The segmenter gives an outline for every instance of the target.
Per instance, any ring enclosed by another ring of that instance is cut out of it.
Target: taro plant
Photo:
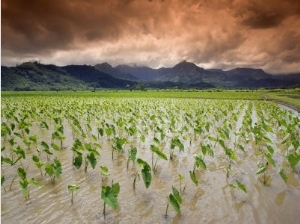
[[[190,177],[193,182],[197,187],[199,183],[199,182],[196,176],[195,171],[194,169],[193,171],[189,171]]]
[[[71,202],[73,205],[74,199],[73,201],[74,197],[74,191],[78,190],[80,187],[78,185],[72,184],[74,185],[68,185],[67,189],[68,187],[68,189],[71,193]]]
[[[5,163],[4,162],[12,166],[16,164],[21,158],[22,160],[23,155],[22,157],[21,155],[15,159],[13,158],[15,158],[13,154],[11,154],[11,158],[1,156],[1,164]]]
[[[259,162],[258,164],[258,168],[259,168],[257,172],[256,171],[256,175],[261,175],[261,177],[260,177],[263,184],[266,185],[269,178],[269,176],[267,176],[267,172],[269,167],[269,163],[267,162]]]
[[[42,167],[45,163],[41,161],[40,160],[38,156],[34,155],[32,156],[32,160],[33,160],[35,165],[40,171],[41,176],[43,176],[42,169]]]
[[[275,161],[274,161],[272,156],[274,152],[274,148],[269,145],[265,146],[267,147],[260,148],[260,150],[259,154],[261,155],[262,159],[262,161],[258,163],[258,170],[255,174],[260,175],[260,178],[263,184],[266,185],[269,178],[268,174],[267,176],[267,172],[269,169],[269,164],[270,164],[274,167],[276,166]]]
[[[195,161],[194,163],[194,167],[193,170],[195,171],[196,168],[200,167],[205,170],[207,169],[206,163],[205,162],[202,156],[203,155],[196,155],[195,153],[194,157]]]
[[[123,145],[130,142],[129,141],[127,138],[122,138],[116,137],[113,139],[112,154],[112,161],[114,157],[114,151],[117,151],[118,153],[122,153],[124,149],[123,150]]]
[[[147,189],[150,186],[152,178],[151,169],[150,165],[145,161],[139,158],[138,157],[137,162],[141,169],[141,172],[144,183]],[[138,173],[136,173],[134,178],[133,187],[135,190],[136,177],[137,179]]]
[[[85,144],[85,148],[88,152],[87,157],[86,155],[85,166],[85,173],[87,170],[88,163],[90,164],[93,169],[94,169],[97,163],[97,161],[96,156],[100,156],[100,155],[96,149],[93,149],[93,148],[91,143],[87,144]]]
[[[203,160],[207,153],[210,157],[214,158],[212,157],[214,157],[214,152],[211,145],[210,144],[206,144],[205,146],[205,144],[201,144],[201,149],[203,156]]]
[[[61,127],[57,132],[56,130],[53,134],[52,132],[52,142],[51,144],[53,148],[57,150],[58,149],[62,149],[63,145],[63,139],[64,141],[66,137],[63,134],[63,129],[61,125]],[[55,138],[56,139],[60,142],[60,147],[57,146],[54,142]]]
[[[19,182],[20,184],[21,190],[22,188],[23,195],[26,200],[28,200],[30,195],[29,192],[29,186],[31,185],[39,187],[42,185],[40,183],[34,180],[34,178],[28,180],[26,177],[27,173],[26,172],[23,168],[18,168],[17,173],[18,171],[18,174],[21,179]]]
[[[287,176],[283,168],[282,167],[279,171],[279,173],[281,177],[284,181],[286,183],[288,178],[287,177]]]
[[[100,166],[101,178],[102,176],[102,182],[104,179],[104,177],[108,177],[110,175],[109,172],[108,168],[105,166]]]
[[[198,186],[199,182],[196,176],[195,172],[196,168],[200,167],[205,170],[207,169],[206,163],[205,163],[203,158],[202,155],[195,155],[197,154],[194,155],[195,163],[194,161],[193,171],[189,171],[191,180],[192,180],[195,185]]]
[[[286,156],[289,163],[291,167],[291,168],[295,168],[295,167],[300,161],[300,153],[294,152],[289,153],[287,156]]]
[[[127,170],[128,170],[130,159],[134,164],[136,160],[137,148],[135,147],[133,148],[129,151],[129,155],[127,161]]]
[[[177,213],[180,213],[180,205],[182,202],[182,198],[179,192],[176,188],[172,186],[172,190],[173,194],[169,194],[167,205],[165,213],[165,217],[166,219],[168,215],[168,211],[169,205],[170,203],[174,209]]]
[[[118,205],[118,195],[120,191],[120,184],[118,183],[113,184],[113,182],[111,186],[102,186],[101,197],[101,198],[104,202],[103,211],[104,218],[106,214],[106,204],[113,208],[114,209],[116,209]]]
[[[180,187],[180,191],[182,194],[185,190],[186,186],[186,183],[185,185],[182,190],[182,182],[184,179],[184,175],[180,174],[177,176],[179,177]]]
[[[158,147],[154,145],[151,145],[150,148],[152,152],[152,169],[155,174],[156,168],[156,167],[158,159],[159,158],[166,160],[168,160],[166,155],[161,151],[160,151]],[[154,153],[158,156],[154,165],[154,162]]]
[[[45,170],[46,174],[50,177],[52,182],[55,183],[55,178],[59,178],[62,173],[62,167],[60,161],[56,158],[54,158],[53,163],[49,163],[45,165]]]
[[[31,146],[31,145],[35,143],[37,143],[38,136],[36,135],[32,135],[34,136],[29,136],[29,138],[28,139],[24,138],[23,137],[23,142],[28,148],[29,151]]]
[[[43,147],[43,151],[47,154],[47,158],[48,162],[50,158],[50,155],[54,155],[53,154],[50,150],[49,145],[44,141],[43,141],[39,144]]]
[[[176,138],[172,138],[171,143],[170,159],[171,161],[173,158],[174,154],[174,150],[177,146],[178,147],[180,151],[184,151],[184,146],[183,144],[178,137],[174,137]]]
[[[237,156],[235,151],[231,149],[226,146],[223,139],[219,139],[218,141],[221,146],[222,146],[225,151],[225,154],[227,158],[226,175],[228,179],[231,169],[232,160],[237,160]]]
[[[104,129],[107,136],[110,138],[111,135],[115,135],[116,134],[115,127],[114,125],[110,125],[106,123],[106,128]]]
[[[83,145],[80,140],[76,139],[74,143],[72,148],[73,154],[73,165],[78,169],[82,166],[83,162],[83,157],[84,159],[84,171],[87,172],[88,165],[89,163],[94,170],[95,168],[97,163],[97,159],[96,156],[100,156],[100,154],[96,149],[96,147],[102,147],[98,144],[86,143]]]
[[[228,185],[232,188],[234,188],[232,189],[238,188],[244,192],[247,193],[247,190],[244,184],[243,185],[240,181],[236,180],[236,185],[232,184]]]
[[[6,189],[5,189],[4,185],[3,185],[6,180],[5,176],[3,175],[1,175],[1,186],[4,190],[5,194],[6,193]]]

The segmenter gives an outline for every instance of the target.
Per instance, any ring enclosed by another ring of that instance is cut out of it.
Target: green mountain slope
[[[81,65],[74,65],[62,67],[51,65],[45,65],[35,62],[27,62],[15,67],[9,67],[1,66],[1,89],[4,90],[82,90],[96,88],[124,88],[135,85],[134,82],[117,79],[108,74],[103,73],[97,70],[93,66]]]

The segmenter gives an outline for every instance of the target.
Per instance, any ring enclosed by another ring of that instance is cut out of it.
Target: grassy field
[[[213,99],[240,99],[257,100],[262,99],[262,91],[175,91],[157,90],[139,91],[117,90],[103,90],[94,92],[88,91],[76,91],[78,92],[66,91],[57,92],[49,91],[43,91],[6,92],[2,92],[2,97],[18,97],[33,96],[37,96],[74,97],[87,97],[122,98],[190,98]]]
[[[269,92],[264,95],[267,99],[273,100],[281,104],[287,105],[287,106],[291,107],[299,112],[300,112],[300,90],[298,89],[294,90],[284,90],[273,92]]]
[[[93,91],[61,91],[57,92],[53,91],[25,91],[19,92],[5,91],[1,92],[1,97],[25,97],[29,96],[42,97],[84,97],[115,98],[181,98],[216,99],[234,99],[257,100],[272,100],[290,107],[300,112],[300,89],[294,89],[292,90],[277,90],[273,91],[263,90],[239,90],[241,91],[234,90],[230,90],[218,91],[214,90],[198,91],[190,91],[186,90],[181,91],[169,90],[156,90],[140,91],[118,90],[104,90],[92,92]]]

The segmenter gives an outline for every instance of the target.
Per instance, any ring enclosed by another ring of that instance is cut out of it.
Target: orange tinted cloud
[[[264,1],[254,0],[219,0],[215,1],[177,0],[106,0],[54,0],[50,1],[34,0],[25,1],[21,0],[2,0],[2,64],[11,65],[36,58],[43,63],[53,63],[58,65],[71,64],[94,64],[106,61],[114,65],[125,63],[136,63],[154,67],[167,66],[172,66],[182,60],[188,60],[201,66],[227,69],[240,66],[259,67],[273,73],[284,72],[300,72],[300,4],[298,0],[268,0]]]

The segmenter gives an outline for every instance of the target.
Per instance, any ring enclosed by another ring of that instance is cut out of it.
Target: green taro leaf
[[[51,143],[52,148],[56,150],[57,151],[61,150],[60,149],[60,148],[57,144],[53,143]]]
[[[247,193],[247,189],[246,188],[240,181],[236,180],[237,184],[240,189],[246,193]]]
[[[137,150],[137,148],[135,147],[131,149],[130,152],[129,158],[133,161],[131,162],[135,162],[136,158]]]
[[[32,135],[34,136],[30,136],[29,139],[31,141],[37,143],[38,136],[36,135]]]
[[[22,189],[23,194],[26,199],[28,199],[28,192],[29,194],[28,189],[28,185],[29,183],[27,179],[23,179],[23,181],[19,181],[20,185]]]
[[[14,162],[9,158],[1,156],[1,163],[5,162],[6,163],[11,164],[9,165],[14,165]]]
[[[206,145],[202,145],[201,148],[203,155],[205,156],[207,152],[207,146]]]
[[[81,188],[77,185],[73,184],[74,185],[68,185],[68,190],[73,191],[80,189]]]
[[[267,153],[265,155],[269,163],[273,165],[275,167],[276,167],[275,162],[273,159],[271,154]]]
[[[154,139],[153,139],[155,143],[159,144],[160,142],[158,138],[154,137]]]
[[[31,143],[31,142],[26,139],[23,139],[23,143],[27,146],[29,147]]]
[[[195,183],[195,184],[197,187],[199,183],[194,171],[189,171],[191,180]]]
[[[24,159],[25,159],[25,151],[19,146],[13,151],[15,152],[19,155]]]
[[[98,128],[98,132],[102,137],[104,133],[103,128]]]
[[[53,176],[55,172],[53,167],[52,164],[46,164],[45,169],[46,174],[50,176],[51,178]]]
[[[109,172],[107,167],[105,166],[100,166],[101,170],[101,174],[105,176],[109,176]]]
[[[17,171],[22,180],[25,180],[26,178],[26,173],[24,169],[19,167]]]
[[[150,186],[152,177],[151,170],[151,168],[148,163],[143,160],[139,158],[137,160],[138,165],[143,169],[141,171],[143,180],[146,187],[147,189]]]
[[[101,197],[106,204],[110,206],[114,209],[116,209],[118,205],[118,202],[117,197],[119,193],[120,189],[120,187],[119,183],[115,183],[117,184],[113,184],[112,187],[108,186],[102,186],[102,188]]]
[[[273,142],[266,136],[261,137],[268,143],[272,144]]]
[[[120,184],[118,183],[116,183],[112,185],[112,190],[116,196],[119,194],[120,190]]]
[[[149,186],[150,186],[152,177],[151,171],[143,169],[141,172],[142,172],[142,176],[144,183],[147,189]]]
[[[42,185],[37,181],[33,179],[35,178],[30,179],[32,180],[28,180],[28,183],[34,186],[41,187]]]
[[[177,201],[181,204],[182,202],[182,198],[179,192],[176,188],[172,186],[173,195]]]
[[[93,169],[95,168],[97,161],[95,157],[94,153],[90,153],[87,157],[87,159],[91,165]]]
[[[286,184],[287,181],[287,177],[284,170],[281,168],[279,173],[282,178]]]
[[[184,146],[181,141],[177,138],[173,138],[175,139],[172,139],[171,144],[171,149],[173,149],[177,146],[180,150],[180,151],[184,151]]]
[[[38,157],[39,156],[34,155],[33,154],[32,159],[34,162],[39,162],[40,161]]]
[[[199,166],[206,170],[207,168],[205,163],[201,155],[194,155],[195,163],[196,161],[196,166],[199,167]]]
[[[43,141],[40,143],[41,145],[44,149],[44,151],[47,151],[45,152],[49,151],[49,147],[47,143]],[[52,153],[51,152],[51,154],[52,154]]]
[[[267,148],[271,155],[273,155],[274,151],[273,147],[272,147],[269,145],[267,145]]]
[[[14,132],[14,136],[15,135],[20,138],[23,139],[22,135],[20,133]]]
[[[13,137],[12,139],[8,140],[11,146],[15,145],[16,143]]]
[[[41,168],[45,163],[40,161],[39,162],[35,162],[35,165],[38,167],[36,168]]]
[[[287,156],[288,162],[289,162],[291,167],[293,168],[297,165],[300,160],[300,155],[296,153],[294,153],[296,154],[292,153]]]
[[[264,130],[268,132],[273,133],[273,131],[271,127],[264,123],[263,124],[263,128],[266,129]]]
[[[42,121],[40,125],[41,128],[45,128],[45,129],[49,130],[49,128],[46,122]]]
[[[2,186],[6,179],[4,175],[2,175],[1,178],[1,186]]]
[[[151,145],[151,151],[157,154],[161,159],[168,160],[166,155],[161,151],[159,150],[157,146]]]
[[[238,143],[238,148],[243,152],[245,152],[245,150],[243,146],[239,144]]]
[[[140,138],[140,140],[144,143],[146,139],[146,138],[143,134]]]
[[[266,171],[267,170],[267,166],[263,164],[262,165],[258,171],[257,170],[256,174],[260,174]]]
[[[228,148],[226,148],[225,151],[226,154],[230,159],[235,160],[237,159],[236,152]]]
[[[225,145],[224,141],[221,139],[218,140],[220,145],[225,149],[227,149],[227,147]]]
[[[79,152],[75,158],[74,159],[73,164],[78,170],[80,168],[82,164],[82,159],[83,161],[82,156],[81,152],[80,154]]]
[[[175,197],[171,194],[170,193],[169,198],[170,203],[174,209],[177,213],[180,213],[180,206],[178,202]]]
[[[218,141],[218,139],[212,136],[208,136],[208,139],[212,141]]]
[[[58,177],[62,174],[62,167],[60,161],[56,158],[54,158],[54,163],[52,165],[54,169],[55,176]]]

